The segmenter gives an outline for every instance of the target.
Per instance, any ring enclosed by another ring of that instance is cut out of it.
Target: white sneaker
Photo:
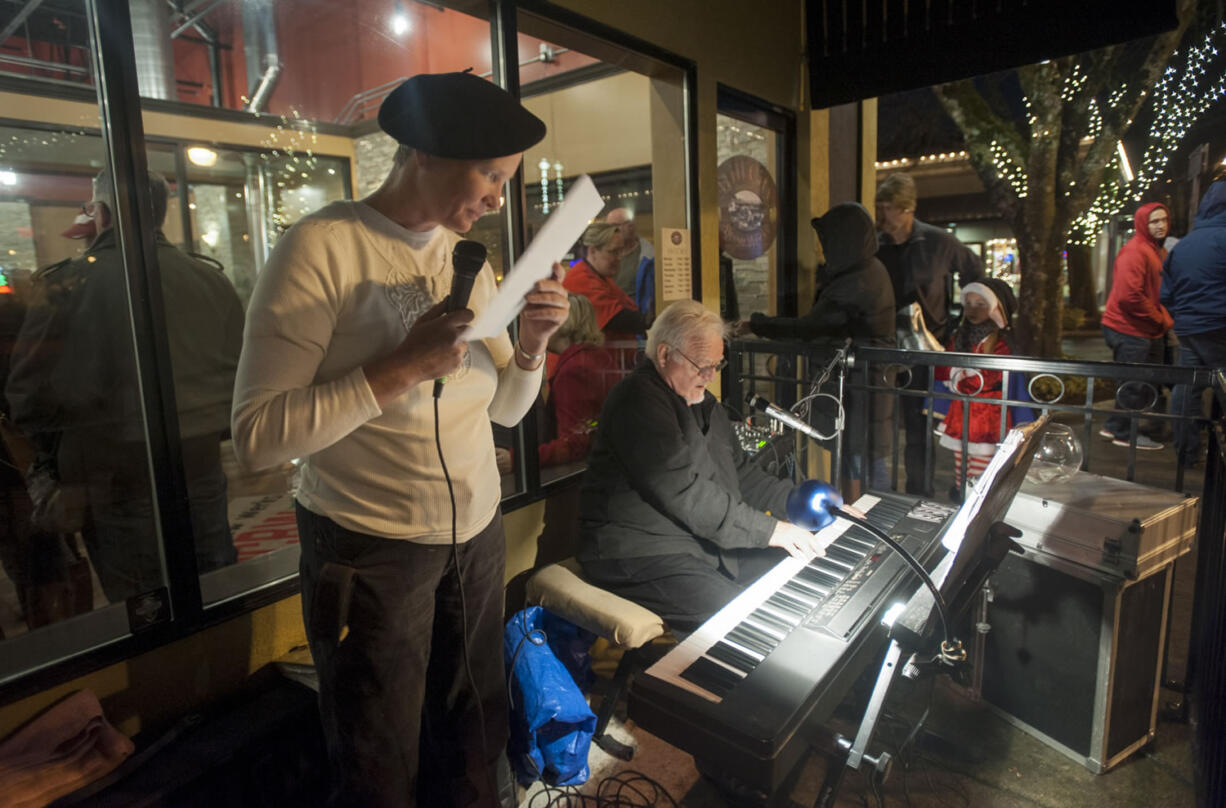
[[[1098,431],[1099,436],[1105,439],[1111,440],[1115,440],[1116,436],[1111,430],[1104,428]]]
[[[1164,444],[1153,440],[1145,435],[1137,434],[1136,447],[1139,450],[1144,450],[1148,451],[1155,450],[1163,450]],[[1117,446],[1127,447],[1130,445],[1128,440],[1116,438],[1111,442]]]

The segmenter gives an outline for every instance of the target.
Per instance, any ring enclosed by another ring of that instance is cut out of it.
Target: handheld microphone
[[[466,308],[476,278],[485,262],[487,250],[484,244],[471,240],[461,240],[453,247],[452,262],[454,271],[451,289],[447,299],[446,311],[451,312]],[[433,394],[435,398],[440,397],[446,377],[435,380]]]
[[[793,429],[815,440],[822,441],[823,437],[819,432],[789,411],[782,409],[762,397],[750,392],[745,401],[751,406],[765,413],[772,418],[781,422]]]

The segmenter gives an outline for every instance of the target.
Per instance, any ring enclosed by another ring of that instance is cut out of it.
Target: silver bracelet
[[[533,364],[533,369],[535,369],[541,361],[545,359],[546,355],[545,353],[535,354],[528,354],[517,341],[516,348],[519,356],[525,360]]]

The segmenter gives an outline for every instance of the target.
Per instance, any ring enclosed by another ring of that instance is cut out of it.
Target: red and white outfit
[[[1000,405],[986,402],[1002,398],[1002,372],[997,370],[937,367],[935,380],[946,382],[947,387],[959,393],[986,400],[970,402],[967,436],[968,440],[967,477],[973,479],[981,475],[994,455],[1002,438]],[[997,328],[971,347],[971,353],[983,354],[988,352],[988,343],[995,339],[993,355],[1011,356],[1011,349],[1001,330],[1006,321],[996,295],[981,283],[972,283],[962,290],[964,305],[966,294],[972,292],[982,295],[991,305],[991,321]],[[953,451],[955,456],[955,485],[960,485],[962,474],[963,400],[952,400],[944,420],[936,430],[940,445]],[[1013,427],[1012,413],[1005,409],[1004,433]],[[955,350],[956,334],[946,349]]]

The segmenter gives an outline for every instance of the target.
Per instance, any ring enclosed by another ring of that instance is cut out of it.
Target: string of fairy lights
[[[1091,246],[1107,221],[1130,204],[1140,200],[1144,192],[1164,173],[1171,158],[1197,121],[1226,94],[1226,71],[1215,67],[1222,41],[1226,36],[1226,20],[1208,33],[1197,45],[1189,47],[1183,55],[1176,49],[1153,91],[1154,121],[1149,130],[1139,170],[1130,179],[1121,160],[1119,149],[1108,165],[1107,177],[1090,208],[1073,223],[1068,243]],[[1095,104],[1091,110],[1091,137],[1101,133],[1101,118]],[[1108,106],[1118,102],[1127,88],[1119,87],[1107,99]]]

